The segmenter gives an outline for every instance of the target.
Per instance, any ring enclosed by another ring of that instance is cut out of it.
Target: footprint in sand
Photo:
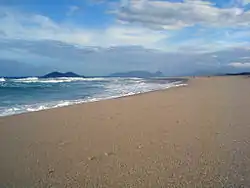
[[[99,157],[93,156],[89,156],[87,159],[90,161],[101,160],[102,158],[100,155]],[[115,153],[113,152],[104,152],[104,155],[107,157],[115,155]]]
[[[89,156],[91,157],[88,157],[89,162],[90,161],[97,160],[97,157],[93,156]]]
[[[143,148],[143,144],[142,146],[141,144],[137,146],[137,149],[142,149]]]
[[[111,156],[116,154],[113,152],[105,152],[104,155],[107,156]]]

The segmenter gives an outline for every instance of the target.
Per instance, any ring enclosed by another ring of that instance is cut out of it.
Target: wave
[[[103,78],[80,78],[76,77],[78,78],[72,77],[61,77],[61,78],[45,79],[40,79],[36,82],[45,83],[58,83],[69,82],[84,81],[102,81],[107,79]]]
[[[36,82],[43,83],[59,83],[68,82],[81,81],[84,79],[82,78],[55,78],[51,79],[41,79]]]
[[[0,78],[0,82],[5,82],[6,80],[4,78]]]
[[[101,78],[96,78],[92,77],[94,78],[83,78],[84,81],[103,81],[108,80],[111,78],[107,78],[99,77]]]
[[[84,81],[100,81],[107,80],[107,78],[90,78],[74,77],[68,77],[52,78],[45,78],[31,77],[27,77],[29,78],[12,79],[10,81],[22,83],[60,83],[67,82]]]
[[[23,83],[59,83],[68,82],[85,81],[116,81],[125,80],[138,81],[138,82],[143,79],[141,78],[130,78],[108,77],[94,77],[90,78],[76,77],[70,77],[46,78],[32,77],[28,77],[26,78],[22,78],[12,79],[8,80],[12,82]],[[0,81],[5,81],[4,78],[0,78]]]
[[[27,83],[36,82],[40,79],[37,77],[29,77],[25,78],[12,79],[9,81],[16,82],[20,82]]]
[[[16,106],[3,109],[2,110],[0,106],[0,117],[13,115],[16,114],[20,114],[29,112],[33,112],[50,109],[62,107],[83,103],[92,102],[98,101],[103,99],[92,98],[88,98],[90,99],[82,100],[67,100],[57,101],[45,103],[41,103],[26,105],[16,105]]]

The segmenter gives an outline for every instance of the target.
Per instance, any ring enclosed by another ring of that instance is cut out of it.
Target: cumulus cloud
[[[228,65],[236,68],[250,68],[250,62],[248,63],[249,62],[244,63],[240,62],[233,62]]]
[[[220,27],[235,27],[240,26],[245,27],[250,25],[250,11],[245,12],[239,8],[224,8],[224,9],[216,7],[209,1],[195,0],[186,0],[183,2],[172,2],[160,0],[128,0],[127,5],[123,6],[117,13],[118,19],[126,23],[138,23],[151,28],[160,29],[177,29],[198,24],[205,26]]]

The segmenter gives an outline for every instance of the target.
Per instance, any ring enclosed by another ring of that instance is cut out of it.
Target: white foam
[[[92,100],[73,100],[57,101],[45,103],[40,103],[29,105],[17,105],[17,106],[2,110],[0,109],[0,117],[3,116],[8,116],[16,114],[19,114],[29,112],[33,112],[50,109],[56,108],[63,107],[76,104],[84,103],[88,102],[92,102],[101,100],[102,99],[96,100],[90,99]]]
[[[27,77],[29,78],[24,78],[12,79],[9,81],[17,82],[30,83],[39,81],[38,80],[38,78],[36,77]]]
[[[104,78],[82,78],[78,77],[80,78],[76,77],[78,78],[72,77],[73,78],[69,77],[66,78],[62,77],[62,78],[45,79],[40,79],[36,82],[45,83],[59,83],[68,82],[83,81],[102,81],[107,79]]]
[[[169,82],[163,83],[165,84],[159,83],[150,83],[142,82],[138,83],[137,81],[131,80],[128,82],[120,82],[106,85],[105,90],[106,91],[100,94],[96,94],[94,97],[101,100],[108,99],[116,98],[125,96],[129,96],[153,91],[166,89],[174,87],[186,86],[188,84],[185,84],[180,81],[168,83]]]
[[[5,82],[6,80],[4,78],[0,78],[0,82]]]
[[[109,78],[105,78],[99,77],[101,78],[83,78],[84,81],[101,81],[111,79]]]
[[[10,80],[14,82],[25,83],[61,83],[66,82],[83,81],[102,81],[107,79],[109,78],[90,78],[74,77],[68,77],[52,78],[43,78],[31,77],[27,77],[29,78],[14,79]]]
[[[91,78],[75,77],[69,77],[51,78],[45,78],[31,77],[27,77],[29,78],[25,78],[11,79],[10,81],[22,83],[60,83],[67,82],[84,81],[111,81],[118,82],[122,80],[122,81],[127,80],[135,81],[136,82],[140,82],[141,79],[142,81],[142,78],[116,78],[106,77],[108,78],[100,77],[96,78],[96,77]]]

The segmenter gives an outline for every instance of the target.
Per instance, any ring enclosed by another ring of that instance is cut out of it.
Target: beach
[[[40,187],[144,187],[248,187],[250,183],[250,117],[249,113],[250,105],[250,77],[232,76],[230,77],[210,77],[190,78],[187,86],[179,87],[121,98],[82,104],[36,112],[23,114],[0,118],[0,187],[19,187],[23,188]]]

